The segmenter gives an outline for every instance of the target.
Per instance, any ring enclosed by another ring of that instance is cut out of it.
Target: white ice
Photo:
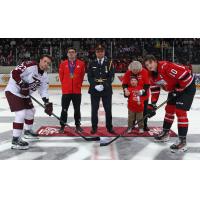
[[[83,154],[89,154],[93,151],[99,151],[99,157],[102,151],[102,157],[99,159],[105,159],[109,158],[108,153],[112,152],[112,159],[117,158],[117,153],[115,145],[100,150],[97,144],[88,144],[84,143],[78,144],[77,142],[73,142],[74,146],[79,146],[83,153],[79,152],[74,154],[74,156],[70,155],[70,159],[81,159],[84,157]],[[200,134],[199,130],[199,126],[200,104],[199,105],[200,97],[200,91],[197,91],[192,107],[188,114],[190,124],[189,125],[189,130],[188,134]],[[113,117],[127,118],[127,100],[123,96],[121,89],[115,89],[113,96]],[[155,145],[157,144],[152,143],[140,152],[132,159],[153,159],[154,155],[158,149],[166,148],[167,147],[162,147]],[[60,115],[61,107],[61,89],[52,89],[49,91],[50,95],[50,101],[52,101],[54,105],[54,110],[55,114]],[[81,111],[82,117],[90,117],[91,110],[90,106],[90,97],[88,93],[87,94],[87,89],[83,89]],[[3,89],[0,89],[0,117],[14,117],[14,113],[9,112],[9,107],[5,98]],[[157,115],[152,118],[151,117],[151,121],[162,121],[164,118],[164,114],[165,112],[164,107],[157,111]],[[34,103],[36,110],[36,117],[46,117],[46,115],[41,107]],[[2,123],[1,121],[0,128],[0,132],[4,132],[10,130],[12,126],[11,123]],[[159,99],[158,105],[167,99],[167,95],[165,92],[162,92]],[[192,157],[187,154],[184,159],[200,159],[200,157],[196,154]],[[52,145],[41,141],[42,142],[34,145],[41,147],[47,145]],[[73,117],[73,109],[72,104],[69,109],[69,117]],[[177,123],[175,119],[172,129],[177,133]],[[90,125],[90,120],[82,121],[83,126]],[[25,155],[32,155],[26,153],[23,157],[23,155],[18,159],[30,159]],[[42,102],[37,92],[33,96],[38,99]],[[7,148],[9,144],[3,144],[6,146],[2,148]],[[48,141],[52,140],[50,137]],[[199,145],[198,144],[191,144],[193,145]],[[69,138],[65,138],[66,141]],[[64,145],[62,142],[60,145]],[[1,144],[0,146],[0,150],[1,152]],[[113,148],[112,151],[109,149]],[[60,138],[55,138],[58,140]],[[150,149],[150,152],[147,150]],[[16,156],[13,158],[16,159]]]
[[[189,133],[194,134],[200,134],[199,130],[199,126],[200,120],[199,122],[200,110],[200,91],[197,90],[193,104],[191,109],[188,113],[189,121],[190,122],[189,127]],[[113,95],[113,105],[112,109],[113,113],[113,117],[118,117],[127,118],[127,101],[124,97],[123,99],[122,91],[119,89],[115,89]],[[50,97],[50,101],[52,101],[54,105],[54,110],[55,114],[60,115],[61,107],[61,90],[59,89],[51,89],[50,91],[49,89]],[[82,117],[90,117],[91,109],[90,101],[90,97],[88,93],[87,94],[87,89],[83,89],[82,92],[82,102],[81,111]],[[6,109],[2,111],[0,111],[0,117],[9,116],[14,116],[14,113],[9,112],[9,107],[6,99],[4,93],[3,89],[1,89],[0,92],[0,109]],[[152,119],[151,117],[151,121],[161,121],[163,120],[165,111],[163,106],[162,108],[158,110],[156,116],[155,115]],[[34,105],[36,109],[36,117],[46,117],[46,115],[43,111],[43,108],[34,103]],[[162,92],[159,99],[158,104],[158,105],[167,99],[167,93],[163,92]],[[73,117],[73,108],[74,107],[70,106],[69,111],[69,117]],[[172,128],[176,132],[177,124],[176,118],[172,127]],[[33,95],[36,98],[42,102],[40,97],[36,91]],[[1,125],[1,130],[5,132],[6,127]],[[91,122],[89,121],[88,120],[87,124]]]

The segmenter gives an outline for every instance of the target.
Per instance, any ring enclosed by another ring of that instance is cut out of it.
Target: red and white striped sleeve
[[[173,63],[169,63],[171,64],[168,64],[166,70],[167,68],[167,74],[171,77],[175,78],[177,80],[178,84],[177,88],[174,89],[178,91],[182,91],[186,88],[192,83],[193,79],[193,77],[190,70],[187,67]]]
[[[151,103],[156,104],[159,98],[161,88],[160,87],[160,86],[153,84],[152,83],[150,87],[151,95]]]

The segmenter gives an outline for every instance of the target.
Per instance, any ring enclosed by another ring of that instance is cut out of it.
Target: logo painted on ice
[[[159,126],[158,128],[154,128],[149,131],[149,134],[152,136],[158,135],[161,131],[161,128]]]
[[[48,135],[52,135],[56,133],[54,132],[58,132],[58,129],[56,128],[46,127],[45,129],[41,129],[39,132],[40,135],[46,135],[47,136]]]

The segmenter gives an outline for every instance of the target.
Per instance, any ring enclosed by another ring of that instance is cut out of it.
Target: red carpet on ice
[[[67,127],[66,126],[64,134],[60,134],[59,131],[60,126],[41,126],[37,131],[38,134],[42,137],[42,136],[46,137],[50,136],[54,137],[58,136],[69,137],[79,137],[79,135]],[[131,134],[126,134],[123,136],[130,137],[152,137],[162,130],[162,127],[150,127],[150,131],[149,132],[145,132],[142,134],[138,133],[138,129],[134,129]],[[114,137],[120,134],[122,134],[126,127],[115,127],[114,130],[116,131],[116,135],[115,135],[108,133],[106,128],[104,127],[100,127],[99,126],[98,131],[95,135],[91,135],[93,136],[110,137]],[[81,134],[84,136],[91,136],[90,131],[91,129],[91,127],[82,127],[84,130],[85,131]],[[171,137],[175,137],[177,136],[175,132],[171,130],[170,131],[170,135]]]

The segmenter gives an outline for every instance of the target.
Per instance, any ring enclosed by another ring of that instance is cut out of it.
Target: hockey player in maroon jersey
[[[33,61],[26,61],[21,64],[11,71],[10,78],[7,86],[5,90],[5,94],[10,107],[11,112],[15,112],[15,119],[13,123],[13,130],[12,149],[24,150],[29,148],[28,142],[22,140],[21,138],[24,126],[24,122],[26,130],[25,131],[25,135],[37,136],[37,134],[34,134],[31,129],[33,124],[35,111],[31,99],[28,95],[38,90],[39,93],[45,105],[45,112],[49,115],[51,115],[53,110],[53,105],[49,102],[48,87],[48,79],[47,72],[48,68],[51,63],[51,57],[46,55],[45,55],[40,58],[39,64]]]
[[[156,104],[159,97],[161,87],[164,91],[168,91],[168,102],[165,108],[165,116],[163,124],[163,131],[155,137],[155,141],[164,142],[169,140],[169,131],[172,125],[174,120],[174,116],[176,115],[178,122],[178,135],[179,139],[176,143],[170,146],[171,152],[182,151],[186,151],[187,149],[186,142],[186,138],[188,130],[188,122],[187,111],[189,111],[191,107],[196,90],[195,82],[195,78],[193,76],[191,72],[187,67],[166,61],[158,61],[153,55],[149,55],[144,59],[145,67],[149,70],[150,74],[151,81],[153,85],[151,88],[152,94],[152,104],[148,107],[152,109],[150,113],[152,117],[155,114]]]

